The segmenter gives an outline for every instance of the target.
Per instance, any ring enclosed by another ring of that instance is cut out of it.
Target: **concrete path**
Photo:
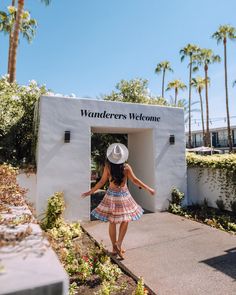
[[[236,295],[236,236],[227,233],[210,227],[166,212],[159,213],[145,214],[139,221],[131,222],[124,243],[126,250],[125,258],[122,262],[124,266],[137,276],[142,276],[146,284],[158,295],[222,295]],[[110,251],[110,242],[108,234],[108,224],[97,221],[92,221],[82,225],[98,242],[102,242]]]

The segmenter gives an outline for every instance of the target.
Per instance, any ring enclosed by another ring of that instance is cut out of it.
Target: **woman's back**
[[[126,164],[122,164],[122,166],[118,167],[118,165],[115,169],[117,170],[119,170],[114,173],[114,166],[111,166],[113,165],[109,163],[109,165],[106,165],[106,166],[108,170],[109,184],[110,182],[109,187],[112,189],[119,189],[126,186],[127,182],[128,174],[128,165]]]

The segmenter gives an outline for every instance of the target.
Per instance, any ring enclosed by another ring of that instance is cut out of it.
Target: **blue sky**
[[[97,98],[104,94],[108,94],[115,89],[115,85],[122,79],[144,78],[149,80],[149,89],[153,95],[161,95],[161,76],[154,73],[156,64],[164,60],[170,61],[175,73],[167,74],[166,82],[175,79],[180,79],[187,84],[188,80],[187,62],[180,63],[179,50],[189,43],[193,43],[205,48],[210,48],[217,54],[223,56],[223,45],[217,45],[215,40],[209,38],[218,28],[222,24],[228,24],[236,27],[236,0],[212,0],[118,0],[52,0],[50,6],[45,6],[38,0],[25,0],[25,7],[38,22],[36,37],[30,45],[24,40],[20,41],[17,63],[17,81],[21,84],[26,84],[33,79],[51,89],[56,93],[69,94],[73,93],[79,97],[86,97]],[[215,118],[222,118],[217,124],[223,125],[225,114],[225,102],[223,61],[221,64],[212,65],[209,70],[211,85],[209,90],[210,114],[213,122]],[[228,62],[229,96],[231,111],[231,116],[236,116],[236,87],[232,89],[232,83],[236,78],[236,42],[228,42]],[[8,44],[8,37],[0,34],[0,74],[5,75]],[[0,5],[2,11],[11,1],[3,0]],[[188,91],[179,94],[180,98],[188,99]],[[193,113],[194,120],[200,118],[200,113]],[[173,92],[166,92],[165,98],[169,99]],[[198,99],[197,93],[193,92],[193,101]],[[193,127],[198,129],[198,124],[193,123]],[[202,70],[195,75],[203,75]],[[236,125],[236,119],[231,122]]]

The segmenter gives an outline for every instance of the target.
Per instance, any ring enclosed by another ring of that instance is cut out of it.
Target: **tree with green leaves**
[[[227,41],[228,39],[232,40],[236,40],[236,28],[228,25],[221,25],[215,33],[213,33],[212,38],[216,40],[218,45],[219,44],[223,42],[224,50],[224,63],[225,83],[225,96],[226,104],[227,122],[228,140],[229,148],[229,152],[232,152],[233,148],[231,131],[230,120],[229,105],[228,90],[228,86],[227,67]]]
[[[0,163],[6,162],[17,166],[23,164],[23,162],[33,164],[34,162],[34,157],[35,135],[33,130],[34,122],[34,116],[35,104],[41,96],[47,92],[45,86],[39,86],[35,81],[31,81],[28,86],[21,86],[15,82],[9,83],[6,76],[0,79],[0,103],[1,107],[0,118]]]
[[[218,63],[222,60],[221,59],[219,55],[215,55],[211,49],[203,48],[204,49],[200,49],[200,51],[197,57],[198,59],[198,65],[202,66],[204,67],[205,79],[204,77],[205,85],[205,91],[206,111],[206,125],[205,144],[206,146],[210,146],[211,142],[210,136],[209,125],[209,108],[208,89],[209,80],[208,75],[208,71],[209,65],[214,63]]]
[[[203,99],[202,98],[202,91],[204,88],[206,84],[205,82],[205,78],[199,77],[195,77],[197,78],[192,78],[191,85],[195,88],[199,95],[201,111],[202,130],[204,145],[205,147],[206,143],[205,134],[204,117]]]
[[[162,71],[162,96],[164,99],[165,79],[165,75],[166,71],[173,72],[173,69],[172,69],[169,61],[165,61],[158,63],[156,67],[155,72],[156,74],[160,74]]]
[[[138,103],[150,104],[161,105],[167,105],[167,101],[164,98],[160,97],[152,97],[148,88],[148,80],[139,78],[140,79],[133,79],[128,81],[124,80],[121,80],[116,86],[116,90],[118,91],[112,91],[112,93],[108,95],[104,95],[103,98],[104,100],[117,101],[123,102]]]
[[[169,91],[169,90],[174,89],[175,93],[174,106],[177,106],[178,99],[177,98],[179,90],[185,90],[187,87],[181,80],[177,79],[176,80],[170,81],[167,86],[166,90]]]
[[[189,112],[189,122],[188,141],[188,146],[190,149],[192,145],[191,138],[192,138],[191,131],[191,86],[192,76],[192,72],[195,72],[198,68],[196,65],[196,56],[199,52],[199,50],[200,50],[198,46],[193,44],[187,44],[185,47],[180,50],[181,62],[183,62],[187,57],[189,60],[189,64],[188,62],[189,70],[189,101],[188,105],[189,109],[188,114]]]

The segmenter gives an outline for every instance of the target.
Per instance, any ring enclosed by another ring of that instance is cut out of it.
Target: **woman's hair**
[[[113,182],[117,185],[120,186],[123,180],[125,175],[124,174],[124,163],[120,164],[116,164],[112,163],[108,160],[107,160],[109,168],[110,168],[111,180]]]

